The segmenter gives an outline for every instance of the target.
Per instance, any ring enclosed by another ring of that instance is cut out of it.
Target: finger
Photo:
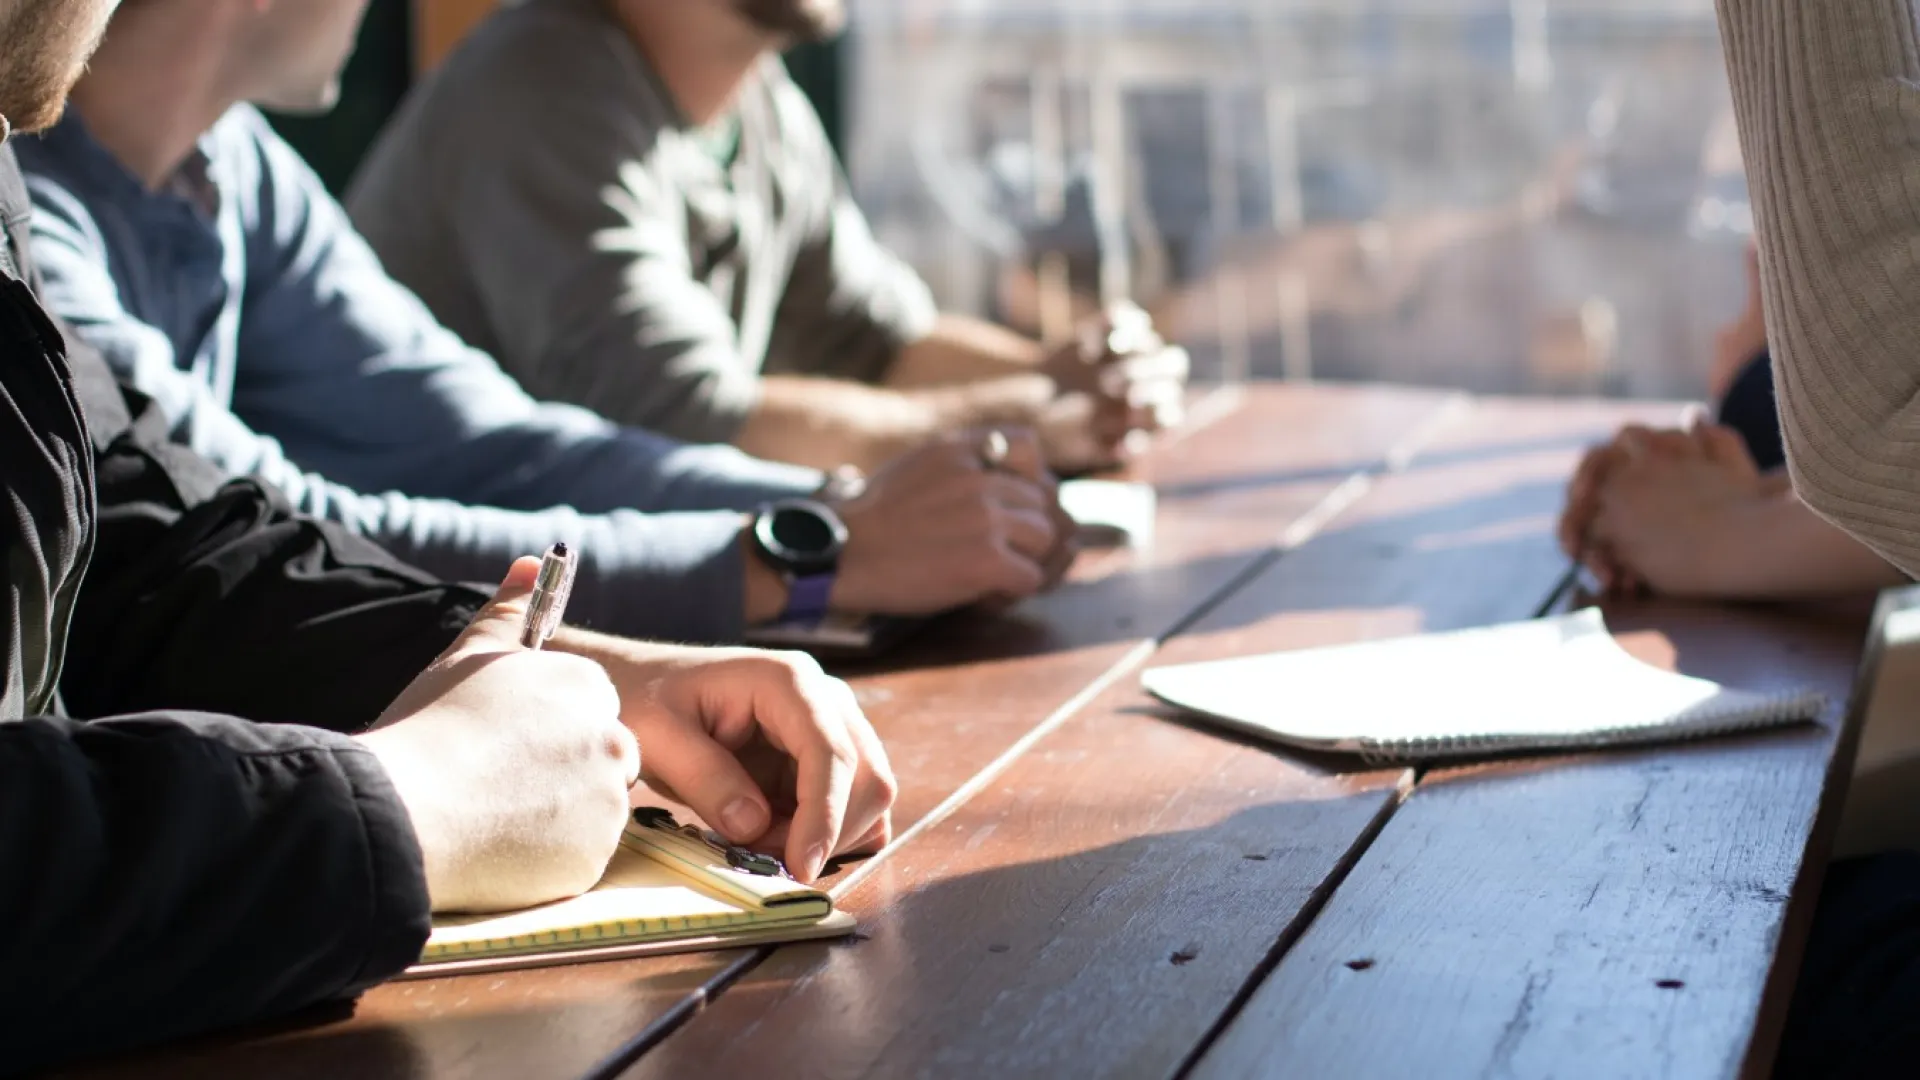
[[[515,559],[493,596],[479,611],[461,636],[460,645],[471,645],[481,643],[517,646],[520,640],[527,605],[539,573],[540,562],[538,558],[528,556]]]
[[[997,467],[998,471],[1025,478],[1036,483],[1047,484],[1053,479],[1046,466],[1044,450],[1037,434],[1032,429],[1024,427],[999,428],[1006,440],[1006,452]]]
[[[1133,382],[1127,389],[1126,400],[1136,407],[1154,407],[1183,400],[1187,391],[1183,381],[1169,380],[1147,380]]]
[[[760,714],[796,761],[796,803],[785,850],[787,865],[801,881],[815,881],[828,858],[840,845],[844,819],[851,798],[855,771],[854,750],[844,742],[844,731],[838,739],[822,728],[819,717],[826,711],[805,694],[783,695],[761,703]]]
[[[1633,579],[1632,571],[1610,545],[1601,544],[1596,551],[1596,576],[1602,584],[1603,596],[1619,596],[1625,584]]]
[[[1720,425],[1711,425],[1701,431],[1700,440],[1707,457],[1718,464],[1735,468],[1743,472],[1757,475],[1758,469],[1742,436],[1732,428]]]
[[[1148,386],[1181,387],[1189,376],[1190,360],[1184,348],[1170,347],[1143,353],[1120,356],[1101,370],[1099,383],[1103,394],[1112,397],[1126,397],[1130,388]]]
[[[642,774],[643,764],[642,754],[635,735],[623,724],[616,717],[607,734],[614,755],[620,766],[625,787],[629,792],[637,785]]]
[[[994,540],[1000,542],[1037,563],[1044,560],[1057,544],[1060,532],[1047,508],[1043,506],[1038,508],[1000,508],[994,518]]]
[[[1104,332],[1099,351],[1109,356],[1122,356],[1158,348],[1162,340],[1153,325],[1151,317],[1146,311],[1130,301],[1120,301],[1108,306],[1103,314]]]
[[[1044,513],[1055,500],[1054,486],[1037,484],[1023,477],[996,472],[984,478],[982,490],[986,507],[998,507],[1013,511]]]
[[[981,598],[998,596],[1009,599],[1021,599],[1039,592],[1047,583],[1046,573],[1038,557],[1016,550],[1004,542],[993,544],[983,558],[977,573],[976,590]]]
[[[892,842],[893,834],[890,810],[864,834],[854,840],[843,845],[842,854],[873,854]]]
[[[1135,431],[1150,433],[1160,431],[1166,426],[1162,419],[1171,413],[1159,403],[1149,402],[1133,402],[1122,418],[1122,438],[1127,433]],[[1170,414],[1177,415],[1177,409]]]
[[[1579,559],[1583,553],[1580,538],[1585,529],[1574,515],[1573,503],[1569,499],[1556,524],[1556,539],[1563,554],[1570,558]]]
[[[1623,459],[1630,461],[1643,457],[1649,452],[1652,430],[1642,425],[1628,425],[1619,432],[1614,441],[1614,445]]]
[[[1575,483],[1577,495],[1590,499],[1604,482],[1607,471],[1623,460],[1625,455],[1616,441],[1593,448],[1582,462],[1576,473]]]
[[[861,709],[851,689],[838,679],[832,679],[833,690],[821,693],[837,700],[843,726],[858,756],[855,778],[841,832],[840,852],[873,850],[891,840],[890,811],[897,797],[898,786],[882,742]]]
[[[1155,417],[1155,425],[1157,429],[1164,430],[1177,426],[1184,420],[1186,399],[1183,393],[1155,403],[1151,406]]]
[[[1123,401],[1108,399],[1100,402],[1090,419],[1088,433],[1102,451],[1115,452],[1128,434],[1135,430],[1150,431],[1159,430],[1158,413],[1152,408],[1135,408]]]
[[[1679,458],[1693,456],[1700,451],[1694,436],[1689,430],[1676,428],[1648,432],[1646,439],[1646,445],[1650,453],[1645,456],[1660,458]]]
[[[764,835],[773,818],[769,797],[754,780],[735,753],[715,740],[695,717],[673,717],[671,722],[647,724],[648,743],[645,764],[650,783],[657,777],[706,822],[734,843],[749,844]]]
[[[1589,450],[1577,467],[1569,484],[1567,503],[1560,524],[1560,539],[1563,552],[1576,558],[1585,543],[1585,534],[1590,524],[1600,480],[1613,452],[1610,446],[1600,446]]]
[[[1040,590],[1047,590],[1058,584],[1070,569],[1080,550],[1077,527],[1069,526],[1058,530],[1060,540],[1042,563],[1041,567],[1043,578]]]

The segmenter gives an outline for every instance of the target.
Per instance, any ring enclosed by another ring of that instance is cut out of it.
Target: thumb
[[[539,573],[540,559],[529,556],[524,556],[515,560],[493,596],[481,609],[461,637],[460,645],[469,645],[482,641],[492,645],[519,645],[526,609]]]

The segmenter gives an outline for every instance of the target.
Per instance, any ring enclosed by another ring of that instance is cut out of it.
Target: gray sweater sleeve
[[[1795,488],[1807,504],[1911,575],[1920,569],[1920,141],[1920,55],[1914,0],[1719,0],[1720,20],[1755,213],[1769,339],[1773,352],[1783,432]]]
[[[778,63],[769,61],[740,97],[741,156],[726,190],[701,152],[689,152],[676,108],[615,24],[591,4],[547,4],[507,11],[479,31],[414,97],[370,154],[348,199],[351,213],[386,265],[470,338],[488,343],[503,366],[538,396],[581,405],[618,421],[695,442],[732,442],[759,403],[762,352],[769,372],[878,382],[902,346],[928,334],[937,314],[925,283],[877,242],[847,191],[818,117]]]
[[[441,310],[454,328],[490,346],[502,366],[536,396],[581,405],[613,420],[693,442],[729,443],[759,401],[758,377],[741,359],[732,313],[692,266],[687,212],[654,160],[674,112],[639,76],[638,62],[602,15],[544,4],[505,12],[480,30],[409,102],[370,154],[347,200],[351,214],[390,271]],[[521,133],[503,142],[502,129]]]

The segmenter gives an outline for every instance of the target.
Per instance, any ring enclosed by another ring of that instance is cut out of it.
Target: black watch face
[[[762,515],[755,529],[762,549],[794,574],[805,574],[823,572],[834,568],[845,541],[845,527],[828,508],[811,502],[799,501],[775,504]]]

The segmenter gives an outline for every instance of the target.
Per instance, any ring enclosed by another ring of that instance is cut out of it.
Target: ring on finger
[[[1010,444],[1004,432],[996,429],[986,433],[981,446],[979,457],[982,467],[988,471],[999,471],[1004,468],[1010,452]]]

